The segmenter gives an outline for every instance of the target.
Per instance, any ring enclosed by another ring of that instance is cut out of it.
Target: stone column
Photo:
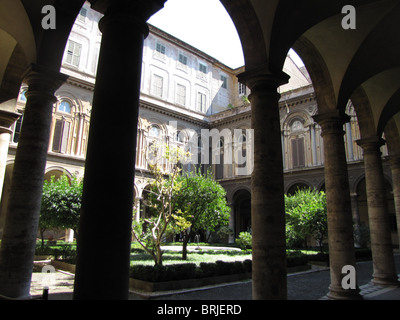
[[[396,214],[397,227],[399,239],[399,245],[400,243],[400,154],[395,154],[397,155],[391,155],[390,154],[389,159],[392,175],[393,194]]]
[[[382,165],[380,148],[385,142],[377,137],[373,137],[356,141],[363,151],[368,211],[371,242],[371,247],[374,271],[373,278],[373,283],[381,285],[397,285],[397,274],[395,268],[392,244],[389,218],[385,184]]]
[[[312,164],[313,166],[317,166],[317,154],[316,141],[315,124],[316,123],[312,123],[313,124],[310,124],[311,139],[312,153]]]
[[[354,289],[344,289],[342,286],[342,279],[345,274],[342,274],[342,268],[347,265],[356,266],[353,231],[351,203],[346,158],[344,143],[344,136],[343,125],[346,120],[336,112],[313,116],[315,120],[321,127],[324,144],[325,172],[325,182],[327,202],[328,234],[331,282],[328,297],[332,299],[357,299],[361,298],[358,287]]]
[[[165,1],[142,0],[138,1],[119,1],[117,6],[112,0],[103,2],[106,7],[105,14],[98,24],[102,34],[102,40],[95,86],[85,169],[83,195],[78,240],[78,258],[76,268],[74,299],[128,299],[132,215],[133,207],[135,163],[141,72],[144,39],[148,34],[147,20],[153,12],[160,9]],[[98,234],[106,232],[109,240],[99,245]],[[127,92],[129,97],[127,102]]]
[[[55,91],[66,81],[67,76],[38,65],[32,65],[25,78],[25,82],[29,85],[26,95],[27,99],[24,116],[24,120],[16,154],[4,229],[0,252],[0,294],[11,298],[25,298],[29,296],[31,278],[36,241],[45,169],[49,140],[53,106],[57,99],[54,95]]]
[[[12,133],[11,127],[18,119],[21,115],[17,113],[5,110],[0,110],[0,200],[1,200],[3,184],[4,184],[4,178],[6,169],[8,150],[9,149],[10,137]]]
[[[356,235],[354,241],[355,239],[355,247],[362,247],[363,245],[362,240],[363,242],[362,236],[360,233],[360,228],[361,226],[359,209],[358,204],[358,194],[356,193],[351,193],[351,206],[354,230]]]
[[[277,92],[277,88],[288,80],[288,76],[283,73],[278,75],[247,72],[239,76],[240,82],[245,83],[251,90],[250,100],[252,107],[252,128],[254,132],[254,168],[252,175],[251,203],[253,266],[252,272],[253,288],[253,300],[286,299],[287,295],[286,254],[285,225],[284,191],[282,153],[279,107],[279,100],[280,96]]]

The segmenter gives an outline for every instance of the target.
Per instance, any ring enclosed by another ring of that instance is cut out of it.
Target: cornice
[[[201,127],[208,128],[210,123],[206,120],[200,120],[183,113],[175,111],[172,110],[159,105],[154,104],[147,101],[141,100],[139,102],[139,107],[145,109],[169,116],[172,118],[188,122]]]

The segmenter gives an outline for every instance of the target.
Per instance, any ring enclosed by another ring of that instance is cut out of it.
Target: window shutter
[[[304,138],[300,138],[299,140],[298,138],[298,157],[299,161],[298,166],[300,167],[304,167],[305,165],[305,161],[304,144]]]
[[[300,139],[295,139],[291,140],[292,150],[292,152],[293,168],[298,167],[304,167],[305,165],[304,143],[304,138],[298,138]]]
[[[55,128],[54,131],[53,140],[52,151],[56,152],[60,152],[61,148],[61,138],[62,134],[63,122],[62,120],[56,120]]]
[[[60,152],[65,153],[66,153],[68,142],[69,131],[70,127],[70,123],[65,121],[63,123],[62,137],[61,141],[61,145]]]
[[[52,151],[55,152],[66,153],[67,149],[69,132],[71,124],[69,122],[62,120],[56,120],[55,128],[54,131],[53,140]]]

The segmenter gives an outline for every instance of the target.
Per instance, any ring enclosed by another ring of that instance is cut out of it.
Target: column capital
[[[323,113],[324,114],[318,114],[313,116],[313,119],[317,122],[319,126],[321,126],[322,131],[321,136],[324,136],[325,134],[336,133],[344,134],[343,125],[350,120],[349,116],[345,114],[341,114],[338,110],[335,110],[335,111]]]
[[[140,29],[147,38],[149,32],[148,27],[146,22],[153,14],[162,9],[166,0],[137,0],[133,1],[129,0],[91,0],[91,8],[104,14],[104,16],[99,23],[99,28],[101,32],[104,32],[106,25],[113,21],[117,21],[126,25],[128,24],[134,25]]]
[[[12,130],[9,128],[14,124],[15,120],[16,122],[21,115],[21,114],[4,110],[0,110],[0,134],[5,133],[12,133]]]
[[[238,75],[239,82],[244,83],[251,89],[252,93],[257,93],[261,92],[272,91],[276,92],[276,89],[280,86],[288,83],[290,76],[283,72],[275,73],[271,72],[266,66],[260,66],[259,68],[255,68],[251,70],[242,73]]]
[[[27,98],[45,97],[56,102],[56,98],[54,96],[55,91],[68,79],[68,76],[59,72],[44,66],[33,64],[32,63],[26,71],[23,77],[25,82],[29,85],[28,90],[26,94]]]
[[[377,152],[380,153],[380,147],[384,145],[386,142],[385,140],[376,136],[372,137],[370,137],[357,140],[356,142],[363,150],[364,154],[373,152]]]

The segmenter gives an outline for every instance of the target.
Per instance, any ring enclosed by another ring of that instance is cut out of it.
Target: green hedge
[[[201,278],[246,273],[251,273],[252,269],[252,260],[244,260],[243,262],[239,261],[231,262],[217,261],[214,263],[200,263],[198,267],[197,265],[192,263],[175,264],[162,266],[136,265],[131,266],[130,271],[130,277],[140,280],[152,282],[158,282],[182,280],[197,278]],[[293,267],[307,264],[309,258],[305,255],[296,255],[287,257],[287,267]]]
[[[182,280],[197,278],[203,278],[208,277],[242,273],[251,272],[251,260],[246,260],[242,262],[238,261],[232,262],[217,261],[216,263],[200,263],[199,267],[196,264],[190,263],[177,264],[161,266],[135,265],[131,266],[130,271],[130,277],[140,280],[154,282],[158,282]]]
[[[55,245],[49,246],[51,245],[46,245],[42,246],[41,244],[37,244],[35,250],[35,255],[51,255],[55,257],[55,259],[59,259],[74,264],[76,261],[76,245],[66,244]]]

